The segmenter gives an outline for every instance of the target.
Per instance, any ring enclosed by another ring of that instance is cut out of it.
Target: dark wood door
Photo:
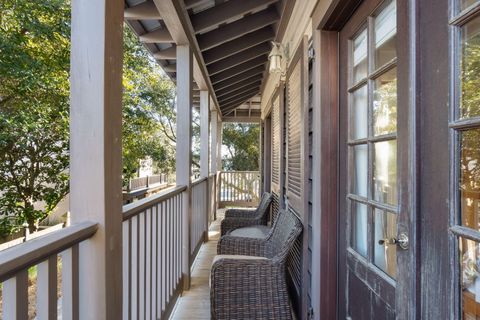
[[[341,31],[339,39],[340,65],[340,164],[339,173],[340,181],[339,204],[339,319],[401,319],[414,318],[415,292],[415,270],[410,268],[416,265],[415,249],[416,243],[412,235],[411,176],[408,164],[412,161],[408,100],[398,94],[403,91],[408,92],[409,68],[403,68],[409,53],[400,46],[399,39],[403,36],[398,33],[408,27],[408,19],[402,20],[400,11],[405,9],[404,2],[392,0],[366,0],[360,5]]]
[[[480,2],[473,0],[458,0],[444,1],[426,0],[419,2],[419,55],[418,59],[421,71],[419,75],[421,113],[419,112],[421,160],[420,182],[421,240],[421,296],[422,302],[421,319],[480,319],[480,131]]]

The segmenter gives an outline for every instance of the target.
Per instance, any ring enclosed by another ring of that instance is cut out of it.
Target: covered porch
[[[2,319],[28,319],[28,268],[38,264],[37,317],[44,319],[84,319],[179,319],[210,318],[208,284],[209,265],[215,251],[221,208],[231,206],[256,206],[263,191],[273,192],[272,220],[282,208],[301,216],[305,231],[309,229],[309,212],[308,179],[303,178],[308,166],[308,135],[312,125],[308,120],[308,44],[309,21],[303,21],[303,16],[312,12],[317,1],[269,0],[228,1],[206,0],[86,0],[72,3],[70,186],[70,206],[72,225],[49,235],[9,250],[0,256],[0,280],[3,284]],[[143,199],[122,206],[121,155],[122,29],[125,21],[177,86],[176,186]],[[222,124],[230,122],[255,122],[262,126],[259,142],[262,152],[259,172],[223,172],[221,165]],[[308,232],[304,232],[288,259],[287,269],[292,301],[297,318],[306,319],[311,312],[310,278]],[[289,113],[295,127],[286,137],[290,142],[290,162],[286,161],[285,135],[285,75],[294,73],[297,86],[288,96],[298,107]],[[200,112],[200,178],[192,179],[192,108]],[[281,52],[286,58],[271,75],[268,67],[270,51],[283,42]],[[288,178],[285,169],[289,164],[291,168]],[[296,65],[287,70],[287,61]],[[61,284],[56,280],[61,272]]]

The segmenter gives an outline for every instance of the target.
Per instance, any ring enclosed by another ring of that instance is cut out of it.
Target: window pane
[[[393,205],[397,205],[397,143],[395,139],[391,141],[387,141],[375,143],[374,152],[375,152],[374,161],[374,199],[380,202]]]
[[[352,201],[352,230],[351,245],[353,249],[362,255],[366,257],[367,255],[367,234],[368,214],[367,205],[363,204]]]
[[[377,209],[375,209],[374,222],[374,263],[394,279],[396,276],[396,244],[391,244],[387,242],[381,245],[378,241],[396,238],[397,234],[396,214]]]
[[[367,76],[367,55],[368,49],[367,34],[367,30],[362,31],[353,41],[353,82],[355,83]]]
[[[460,255],[459,260],[461,265],[460,268],[461,284],[462,316],[463,319],[478,319],[477,310],[480,309],[480,280],[479,276],[480,256],[479,247],[478,243],[459,237],[459,245]]]
[[[351,135],[352,139],[359,139],[366,138],[368,134],[368,95],[367,86],[364,86],[352,93],[351,129]]]
[[[463,225],[476,230],[480,230],[480,149],[480,129],[473,129],[475,130],[464,131],[460,133],[460,186],[460,202],[462,222]]]
[[[373,127],[374,135],[381,135],[396,132],[397,120],[397,76],[396,67],[381,76],[375,80],[373,108]]]
[[[366,144],[361,145],[353,146],[353,152],[354,172],[353,176],[354,180],[352,182],[353,193],[360,196],[367,197],[368,179],[368,148]]]
[[[376,69],[384,65],[396,57],[396,1],[389,3],[375,19],[374,31],[375,39],[375,67]]]
[[[466,24],[462,29],[461,68],[461,97],[459,115],[462,118],[466,118],[480,116],[480,17],[478,17]]]

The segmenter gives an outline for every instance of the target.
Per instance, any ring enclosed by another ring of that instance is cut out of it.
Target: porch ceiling
[[[223,115],[231,114],[233,110],[244,104],[260,93],[265,81],[268,61],[268,54],[271,49],[271,41],[280,41],[296,0],[184,0],[184,5],[180,6],[185,16],[190,19],[191,32],[203,59],[200,63],[206,68],[211,86],[214,90],[215,98]],[[175,43],[159,13],[153,0],[125,0],[125,19],[172,80],[176,79],[176,48]],[[194,92],[194,103],[198,103],[199,92]]]

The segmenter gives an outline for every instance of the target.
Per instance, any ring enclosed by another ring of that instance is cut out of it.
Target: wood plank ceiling
[[[223,115],[229,114],[233,110],[260,93],[263,84],[266,80],[266,76],[268,61],[268,55],[271,50],[271,41],[278,41],[282,37],[293,7],[295,0],[184,0],[184,9],[188,15],[192,26],[218,102]],[[175,80],[176,66],[175,62],[176,52],[175,44],[152,0],[125,0],[125,19],[171,79]],[[199,92],[194,90],[194,103],[199,103]]]

